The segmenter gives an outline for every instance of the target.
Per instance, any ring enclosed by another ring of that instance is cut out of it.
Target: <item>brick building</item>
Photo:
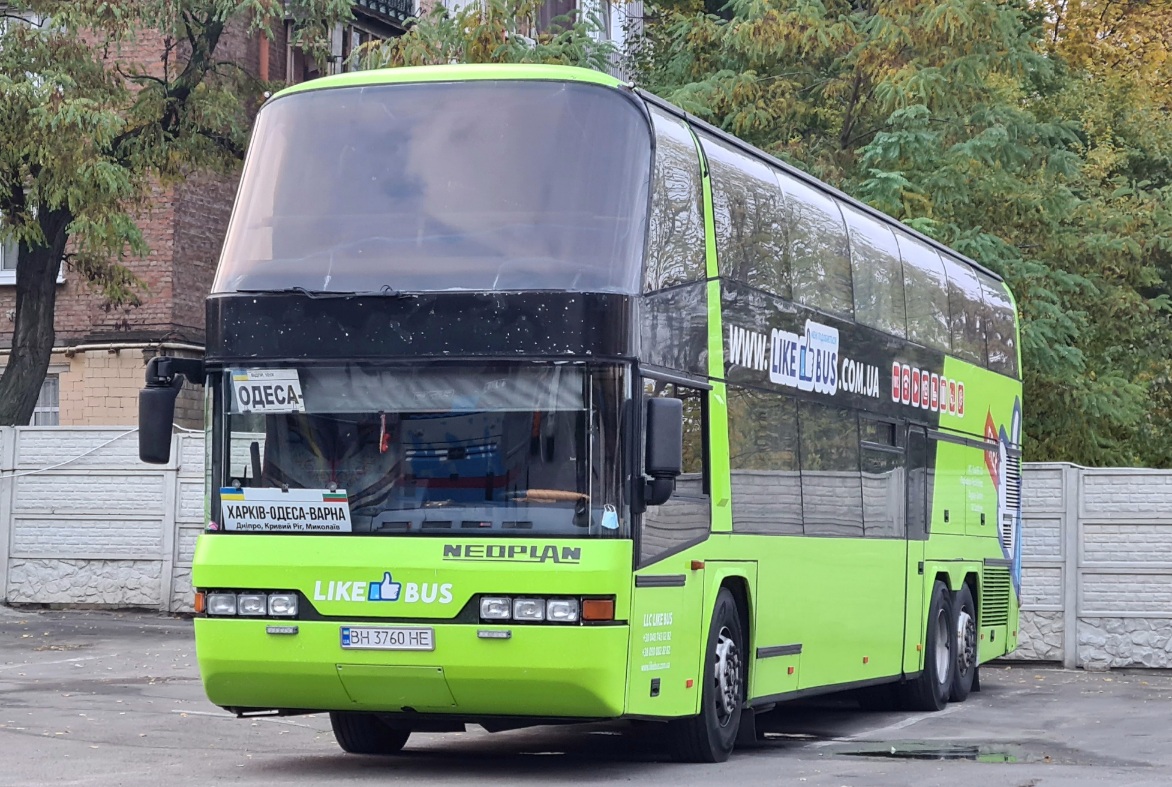
[[[33,425],[134,425],[137,421],[137,401],[146,362],[155,355],[200,356],[204,348],[204,301],[212,283],[236,187],[236,179],[198,173],[174,187],[156,186],[150,207],[138,220],[150,254],[124,263],[147,285],[137,308],[112,308],[76,274],[64,269],[58,283],[53,356],[33,418]],[[262,79],[296,84],[322,75],[311,59],[288,45],[287,30],[277,30],[271,39],[230,28],[218,46],[217,57],[237,63]],[[401,35],[407,19],[437,0],[355,0],[353,21],[335,30],[329,74],[344,69],[352,48],[372,40]],[[628,4],[609,0],[551,0],[537,25],[578,8],[594,11],[605,21],[607,37],[621,41],[626,18],[641,14],[641,1]],[[0,246],[0,368],[6,363],[15,320],[15,248]],[[144,35],[110,56],[159,73],[165,44],[158,36]],[[187,427],[202,427],[202,391],[188,386],[177,402],[177,423]],[[461,7],[472,0],[449,0],[449,7]]]
[[[33,420],[34,425],[134,425],[137,420],[137,400],[147,359],[159,354],[199,356],[204,348],[204,299],[210,289],[236,187],[235,179],[200,173],[172,187],[155,186],[149,209],[137,218],[150,252],[146,257],[128,260],[125,265],[146,284],[139,307],[112,308],[77,275],[65,268],[58,280],[54,352]],[[288,46],[286,30],[278,29],[272,39],[231,28],[218,45],[217,57],[237,63],[261,79],[294,83],[321,76],[311,59]],[[414,13],[413,0],[360,0],[354,4],[354,21],[334,31],[334,59],[329,71],[341,69],[353,45],[402,33],[404,20]],[[15,317],[16,248],[10,243],[0,248],[0,368],[7,362]],[[160,72],[165,43],[158,36],[143,35],[110,56],[150,71]],[[202,425],[201,394],[192,389],[180,397],[176,419],[184,426]]]

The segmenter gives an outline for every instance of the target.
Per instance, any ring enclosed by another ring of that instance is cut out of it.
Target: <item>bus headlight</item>
[[[268,596],[268,615],[279,617],[292,617],[297,615],[298,607],[296,594],[290,593],[273,593]]]
[[[514,600],[513,605],[513,619],[519,621],[530,621],[539,622],[545,620],[545,612],[546,604],[544,599],[536,598],[519,598]]]
[[[237,601],[235,593],[208,593],[206,597],[206,607],[208,615],[223,616],[231,616],[237,614]]]
[[[579,603],[577,599],[549,599],[546,603],[546,618],[549,622],[566,623],[574,623],[579,621]]]
[[[507,620],[511,618],[512,610],[512,606],[511,599],[504,597],[482,597],[480,601],[480,616],[482,620]]]
[[[264,616],[267,612],[267,598],[266,594],[260,593],[240,593],[237,598],[238,614],[242,616]]]

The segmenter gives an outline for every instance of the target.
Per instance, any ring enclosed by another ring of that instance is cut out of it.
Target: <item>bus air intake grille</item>
[[[1002,513],[999,534],[1001,543],[1006,554],[1012,556],[1015,552],[1016,523],[1021,516],[1022,487],[1021,464],[1021,458],[1016,456],[1008,456],[1005,461],[1005,509]]]
[[[982,627],[1001,626],[1008,624],[1010,596],[1012,589],[1010,573],[1008,568],[992,567],[986,567],[982,589],[981,620]]]

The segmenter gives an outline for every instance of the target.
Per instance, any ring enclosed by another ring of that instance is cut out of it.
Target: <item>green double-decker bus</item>
[[[755,733],[757,715],[790,698],[854,689],[865,706],[936,710],[978,688],[978,666],[1016,647],[1019,596],[1021,389],[1016,315],[1010,291],[995,273],[655,97],[594,71],[552,66],[448,66],[348,73],[279,92],[260,110],[208,309],[206,359],[154,358],[140,402],[142,459],[167,462],[175,397],[183,378],[206,385],[208,524],[195,549],[196,651],[210,701],[241,715],[329,712],[337,742],[349,753],[394,753],[412,732],[625,718],[659,722],[680,759],[718,762]]]

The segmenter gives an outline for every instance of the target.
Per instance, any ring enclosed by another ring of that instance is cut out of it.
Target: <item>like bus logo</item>
[[[384,576],[381,582],[371,582],[368,587],[368,600],[373,601],[396,601],[400,598],[402,584],[392,581],[392,576],[390,572],[384,572]]]

